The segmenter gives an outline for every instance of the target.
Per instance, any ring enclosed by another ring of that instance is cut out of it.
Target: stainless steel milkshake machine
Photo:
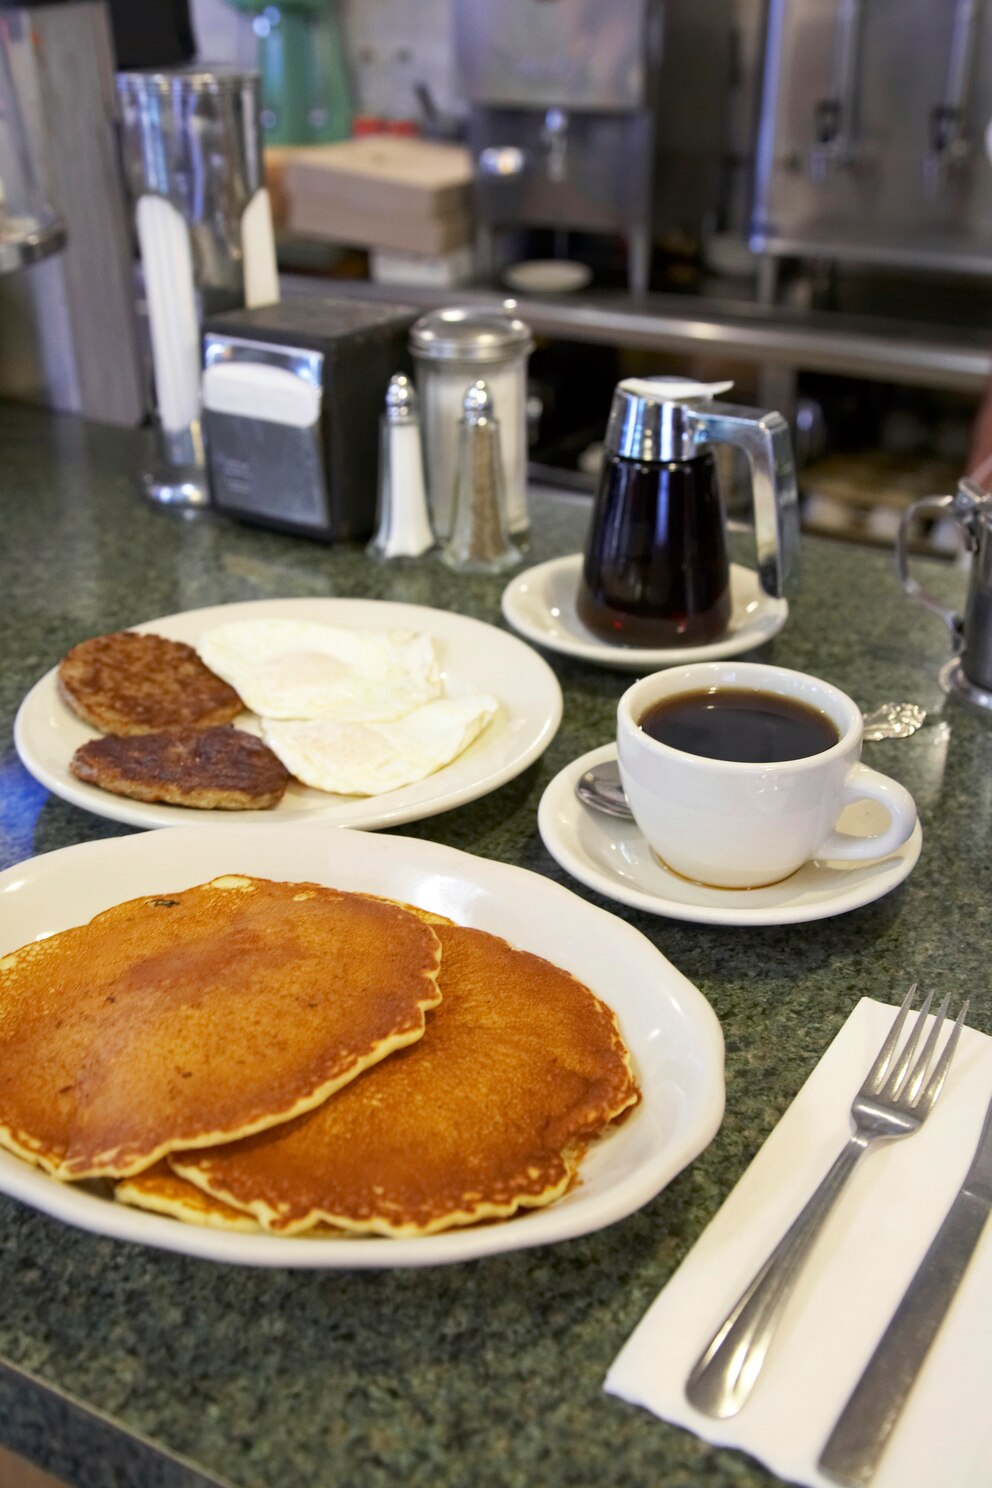
[[[732,7],[720,0],[455,0],[455,38],[460,87],[469,104],[469,141],[475,163],[477,217],[483,258],[490,258],[500,229],[546,227],[625,235],[628,247],[628,281],[634,291],[648,288],[653,238],[669,230],[699,236],[706,219],[719,207],[727,93],[731,69]]]

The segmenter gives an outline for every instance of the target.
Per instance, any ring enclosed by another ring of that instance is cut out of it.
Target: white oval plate
[[[288,825],[226,833],[211,826],[128,836],[69,847],[21,863],[0,874],[0,954],[89,919],[104,908],[139,895],[173,892],[229,872],[293,881],[309,881],[401,899],[496,934],[573,972],[615,1010],[635,1062],[643,1098],[629,1117],[592,1148],[582,1165],[579,1184],[560,1201],[512,1220],[414,1239],[352,1238],[313,1240],[247,1235],[198,1227],[124,1206],[52,1177],[0,1150],[0,1190],[63,1221],[94,1232],[219,1261],[265,1266],[349,1268],[415,1266],[459,1261],[582,1236],[623,1218],[648,1202],[708,1144],[721,1124],[724,1102],[722,1032],[706,1000],[640,932],[540,875],[436,844],[393,836]]]
[[[527,569],[511,580],[502,594],[502,611],[509,624],[529,641],[553,651],[615,669],[644,673],[683,662],[715,660],[743,653],[767,642],[783,628],[788,615],[788,601],[766,596],[754,571],[734,563],[730,573],[732,612],[727,632],[717,641],[705,645],[661,648],[626,647],[602,642],[583,625],[576,612],[576,597],[583,559],[581,554],[570,554]]]
[[[844,913],[877,900],[901,883],[916,865],[922,846],[922,831],[918,820],[908,841],[891,856],[865,862],[813,860],[781,883],[749,890],[725,890],[692,883],[669,870],[654,855],[634,822],[608,816],[584,805],[575,796],[576,783],[586,770],[617,757],[612,743],[585,754],[564,768],[548,785],[539,804],[538,823],[541,837],[553,858],[580,883],[613,900],[657,915],[698,923],[735,926],[769,926],[807,922]],[[863,800],[847,808],[840,820],[841,829],[856,835],[876,834],[885,826],[886,814],[878,803]]]
[[[447,611],[377,600],[295,598],[234,603],[180,613],[132,627],[193,644],[204,631],[228,621],[286,618],[376,630],[406,629],[426,632],[436,641],[446,694],[453,697],[486,691],[500,699],[500,711],[476,741],[446,767],[424,780],[376,797],[349,797],[327,794],[292,781],[280,805],[268,811],[205,812],[194,808],[135,801],[78,781],[68,769],[76,747],[99,735],[74,714],[58,695],[56,667],[39,680],[23,700],[15,720],[14,741],[23,764],[40,783],[68,802],[109,819],[144,828],[203,825],[206,818],[223,827],[306,818],[326,824],[365,828],[389,827],[428,817],[481,797],[515,777],[543,753],[553,739],[562,717],[562,694],[554,672],[534,650],[491,625]],[[258,731],[253,715],[242,714],[237,724]]]

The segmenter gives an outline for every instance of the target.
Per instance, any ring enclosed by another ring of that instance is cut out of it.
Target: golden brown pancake
[[[175,1148],[208,1145],[257,1131],[310,1109],[375,1061],[422,1036],[426,1009],[436,1005],[440,946],[435,931],[420,918],[387,901],[313,885],[230,877],[174,893],[132,900],[105,911],[90,922],[28,945],[0,960],[0,1143],[62,1178],[132,1175]]]
[[[267,1229],[284,1234],[301,1233],[322,1222],[354,1231],[387,1235],[421,1235],[546,1204],[568,1189],[586,1143],[639,1098],[629,1059],[612,1011],[568,973],[483,931],[439,924],[435,928],[442,944],[441,1001],[418,1045],[397,1052],[306,1115],[280,1127],[223,1147],[171,1155],[173,1169],[216,1197],[255,1216]]]
[[[124,631],[88,639],[70,650],[58,667],[58,685],[61,696],[82,719],[100,732],[124,735],[141,734],[184,726],[207,727],[230,722],[244,707],[236,691],[208,669],[191,646],[152,634]]]
[[[113,793],[146,802],[159,802],[201,809],[243,810],[272,808],[283,798],[290,776],[286,768],[262,740],[229,724],[206,728],[185,728],[129,736],[109,735],[85,743],[76,750],[70,763],[70,772],[78,778]]]
[[[117,1200],[126,1204],[195,1224],[245,1233],[261,1233],[261,1228],[253,1217],[218,1200],[177,1175],[164,1159],[139,1173],[119,1181],[115,1186],[114,1195]]]
[[[236,1209],[207,1193],[174,1172],[165,1158],[151,1167],[131,1177],[117,1181],[114,1186],[114,1197],[117,1201],[192,1224],[256,1235],[264,1233],[257,1221],[247,1213]],[[340,1242],[359,1238],[343,1229],[319,1225],[307,1232],[305,1239],[330,1239]]]

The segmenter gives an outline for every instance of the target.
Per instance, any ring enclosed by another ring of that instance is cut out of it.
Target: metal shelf
[[[883,317],[807,311],[712,298],[653,293],[638,296],[618,292],[539,297],[515,296],[519,313],[538,335],[631,348],[736,358],[758,364],[979,395],[992,373],[992,332],[954,326],[920,325]],[[452,303],[502,305],[508,296],[497,289],[442,289],[348,281],[297,278],[287,292],[390,300],[426,310]]]

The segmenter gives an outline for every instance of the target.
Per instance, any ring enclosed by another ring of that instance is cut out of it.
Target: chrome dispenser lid
[[[410,345],[415,354],[431,360],[482,363],[501,362],[529,352],[534,347],[530,328],[516,316],[498,311],[469,307],[452,307],[429,313],[418,320],[410,330]]]
[[[703,383],[690,379],[670,377],[624,379],[615,389],[605,437],[605,453],[629,459],[658,462],[690,458],[698,451],[696,430],[687,414],[733,386],[732,382]]]

